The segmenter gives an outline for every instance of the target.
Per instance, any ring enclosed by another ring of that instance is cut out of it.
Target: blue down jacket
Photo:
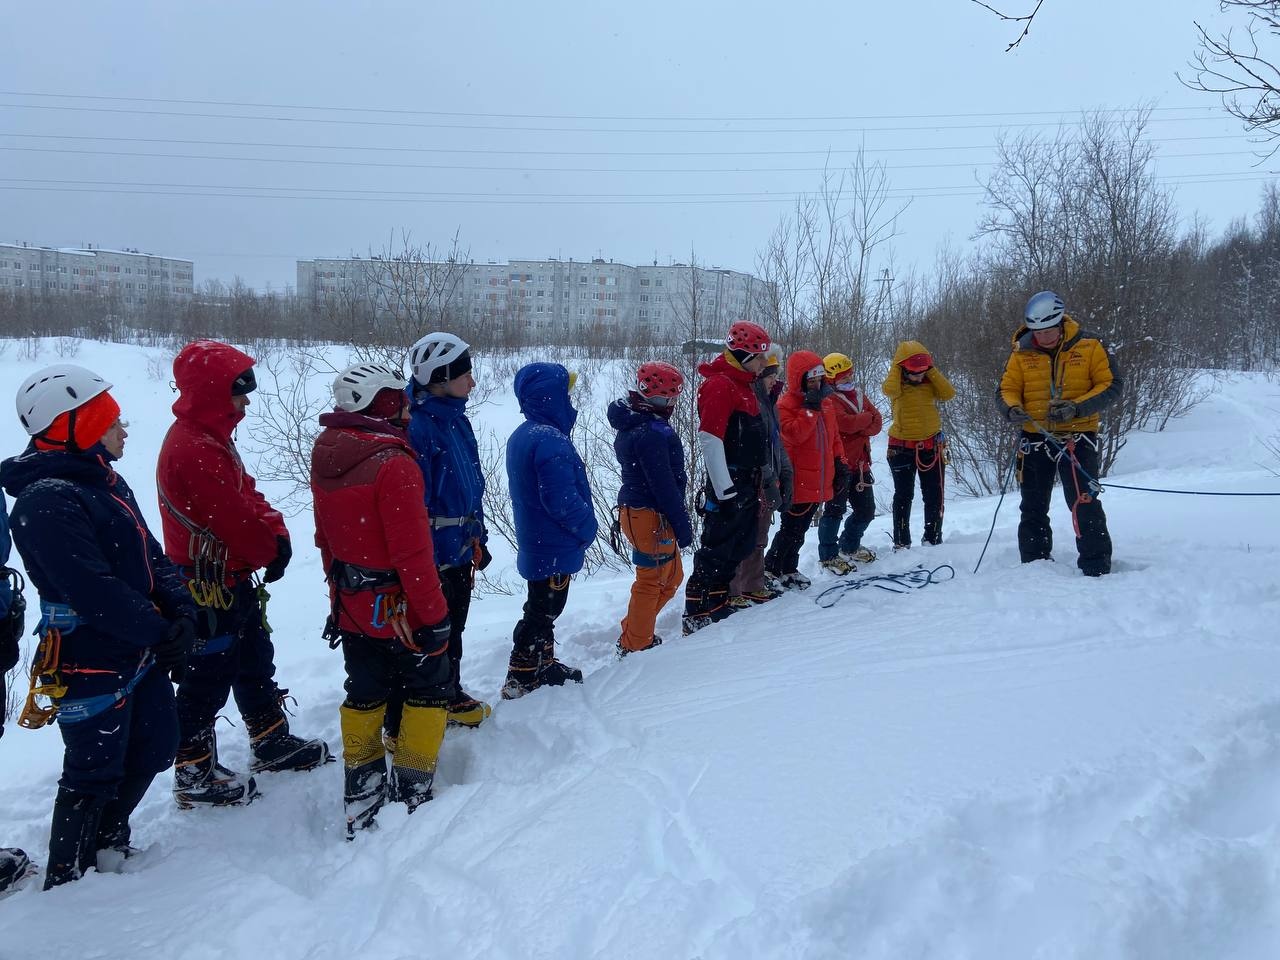
[[[419,388],[412,398],[409,438],[424,478],[426,507],[431,518],[469,518],[465,524],[432,528],[435,561],[438,566],[454,566],[472,563],[472,541],[487,542],[483,513],[485,482],[481,469],[477,442],[471,425],[465,414],[467,400],[458,398],[435,396]]]
[[[613,444],[621,470],[621,483],[617,501],[619,506],[656,510],[665,518],[675,535],[679,548],[685,548],[692,543],[692,529],[684,499],[687,482],[683,445],[670,424],[661,416],[651,411],[633,408],[627,398],[612,401],[607,409],[608,423],[618,431]]]
[[[129,677],[137,669],[143,650],[165,640],[171,621],[183,615],[196,619],[195,607],[180,575],[149,530],[129,486],[110,466],[108,453],[99,444],[84,453],[27,451],[0,464],[0,483],[15,500],[10,529],[30,580],[43,601],[69,605],[83,621],[62,635],[62,665],[114,671]]]
[[[569,372],[560,364],[536,363],[524,366],[515,374],[514,389],[525,420],[508,439],[506,465],[517,539],[517,569],[526,580],[540,580],[578,572],[583,566],[586,550],[597,534],[597,524],[585,467],[569,437],[578,416],[568,397]]]

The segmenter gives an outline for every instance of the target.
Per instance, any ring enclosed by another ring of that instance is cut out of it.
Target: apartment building
[[[599,258],[591,260],[511,260],[504,263],[412,263],[361,258],[320,258],[297,261],[297,289],[299,297],[314,304],[353,302],[374,304],[377,314],[394,309],[395,300],[414,295],[412,291],[438,291],[437,295],[456,316],[477,322],[514,322],[534,332],[572,333],[619,327],[658,336],[687,336],[695,315],[700,330],[717,331],[738,319],[759,314],[760,304],[773,293],[769,285],[751,275],[720,268],[693,267],[683,264],[633,266]]]
[[[0,243],[0,295],[13,294],[36,296],[71,295],[117,295],[126,308],[142,308],[151,300],[190,300],[193,290],[193,261],[158,256],[131,249],[41,247],[23,243]]]

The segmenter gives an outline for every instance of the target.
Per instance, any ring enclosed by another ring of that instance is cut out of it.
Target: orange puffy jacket
[[[804,406],[804,377],[809,370],[822,366],[822,358],[812,351],[797,351],[789,356],[786,366],[787,387],[777,404],[781,436],[794,470],[793,502],[797,504],[820,503],[832,499],[835,460],[844,458],[845,454],[834,409],[825,402],[819,411]]]

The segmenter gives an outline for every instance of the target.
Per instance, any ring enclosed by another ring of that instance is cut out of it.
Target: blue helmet
[[[1051,291],[1042,291],[1031,297],[1025,308],[1025,318],[1026,326],[1031,330],[1042,330],[1056,326],[1062,321],[1065,311],[1065,304],[1059,296]]]

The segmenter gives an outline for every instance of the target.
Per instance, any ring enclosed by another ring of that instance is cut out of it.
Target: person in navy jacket
[[[635,388],[624,398],[613,401],[606,410],[609,423],[618,431],[613,444],[622,474],[618,498],[618,522],[624,536],[631,544],[636,576],[617,648],[618,657],[659,645],[663,640],[653,632],[659,612],[675,595],[684,577],[680,551],[692,543],[692,528],[685,501],[687,482],[682,443],[668,422],[685,381],[679,370],[668,363],[647,362],[638,369]]]
[[[515,627],[507,679],[502,690],[503,699],[514,699],[543,686],[582,681],[582,672],[555,659],[554,623],[566,605],[571,575],[580,571],[598,528],[585,467],[569,437],[578,415],[569,398],[571,376],[561,364],[532,363],[519,369],[513,387],[525,419],[508,440],[506,462],[517,540],[517,570],[529,584],[523,617]]]
[[[54,806],[45,889],[77,879],[91,866],[110,870],[132,853],[129,818],[155,776],[172,764],[179,741],[176,708],[169,672],[179,675],[196,634],[195,607],[178,573],[148,529],[131,490],[110,464],[123,454],[126,432],[108,383],[84,368],[62,363],[31,376],[18,390],[18,413],[32,440],[25,452],[0,464],[0,482],[14,499],[12,534],[31,583],[39,592],[45,643],[56,643],[58,654],[52,669],[66,690],[57,700],[58,724],[65,746],[63,772]]]

